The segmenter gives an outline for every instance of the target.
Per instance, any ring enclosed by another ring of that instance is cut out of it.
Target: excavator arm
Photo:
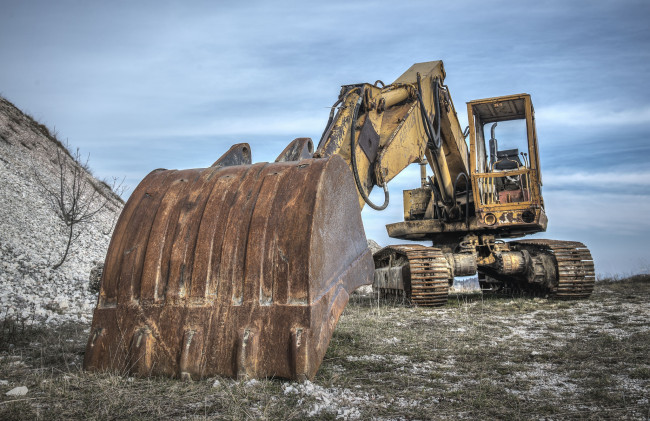
[[[359,203],[362,208],[366,203],[376,209],[384,209],[388,203],[387,183],[414,162],[421,162],[425,157],[434,175],[434,180],[441,194],[443,203],[449,207],[453,206],[454,183],[459,174],[468,174],[467,147],[448,89],[444,84],[445,73],[442,60],[415,64],[390,85],[385,86],[379,81],[373,84],[344,85],[333,110],[338,107],[338,112],[330,119],[314,156],[318,157],[341,156],[348,164],[354,176],[359,195]],[[385,202],[381,205],[374,205],[367,196],[375,185],[385,189]]]

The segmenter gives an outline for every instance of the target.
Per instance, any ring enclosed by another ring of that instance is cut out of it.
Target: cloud
[[[317,142],[341,84],[380,79],[389,83],[415,62],[445,59],[449,85],[463,128],[467,123],[464,100],[530,91],[536,104],[547,200],[553,224],[570,228],[563,215],[568,202],[580,209],[586,226],[597,226],[609,235],[603,216],[589,214],[622,205],[612,190],[624,185],[622,200],[647,200],[630,192],[647,192],[650,171],[644,161],[650,113],[647,84],[643,76],[648,73],[648,2],[633,0],[585,5],[558,0],[531,5],[509,0],[489,3],[472,0],[437,5],[436,29],[432,31],[430,14],[413,12],[428,7],[427,1],[408,2],[398,9],[390,2],[260,2],[194,2],[189,6],[180,3],[145,1],[116,7],[104,3],[38,2],[12,2],[0,17],[0,49],[4,53],[0,72],[0,89],[18,106],[28,110],[92,156],[92,164],[100,174],[125,174],[132,188],[150,170],[157,167],[184,168],[208,165],[234,142],[249,141],[256,161],[273,159],[294,136],[310,136]],[[369,236],[391,245],[383,225],[402,220],[401,190],[419,186],[417,166],[389,183],[392,203],[386,212],[363,210]],[[634,219],[633,209],[648,210],[644,205],[629,205],[621,214]],[[607,196],[601,195],[604,186],[611,186]],[[574,173],[550,173],[570,168]],[[611,166],[629,166],[620,172]],[[373,198],[383,200],[380,189]],[[611,203],[599,204],[599,197]]]
[[[641,125],[650,124],[650,105],[643,106],[639,108],[627,107],[629,108],[620,108],[604,102],[602,103],[565,104],[558,104],[546,107],[536,108],[536,116],[538,120],[544,122],[538,124],[551,125],[580,126],[618,126]]]
[[[536,235],[540,238],[551,238],[584,242],[590,249],[596,265],[597,274],[632,274],[647,271],[650,263],[650,257],[647,251],[647,239],[650,235],[650,221],[646,215],[650,215],[650,195],[641,195],[614,193],[563,191],[545,192],[546,211],[549,218],[548,232]]]
[[[544,187],[551,188],[557,188],[588,187],[601,188],[612,186],[621,190],[633,187],[650,187],[650,170],[645,170],[632,172],[628,169],[623,168],[618,171],[596,172],[554,173],[543,175]]]
[[[549,219],[555,228],[560,227],[569,229],[573,231],[582,231],[599,230],[601,234],[611,239],[613,245],[616,238],[627,236],[650,236],[650,219],[646,216],[650,214],[650,195],[601,192],[596,191],[588,192],[563,191],[549,191],[544,193],[546,209]]]
[[[141,131],[134,130],[123,134],[124,137],[147,138],[173,138],[204,137],[262,135],[304,135],[322,131],[326,120],[321,116],[316,117],[304,115],[293,116],[288,114],[259,116],[246,115],[241,117],[221,118],[200,124],[184,125],[177,125],[161,129],[148,129]]]

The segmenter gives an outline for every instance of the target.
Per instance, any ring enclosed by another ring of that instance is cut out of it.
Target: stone
[[[102,275],[104,267],[104,262],[95,261],[93,266],[90,272],[88,289],[92,292],[98,294],[100,290],[101,282]]]
[[[382,249],[382,246],[381,246],[375,241],[371,239],[367,239],[367,244],[373,254]]]
[[[19,386],[9,391],[4,395],[9,396],[23,396],[27,394],[28,392],[28,388],[24,386]]]

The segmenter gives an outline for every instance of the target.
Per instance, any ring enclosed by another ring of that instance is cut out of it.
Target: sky
[[[271,161],[296,137],[320,138],[330,108],[343,84],[394,80],[415,62],[444,60],[448,85],[463,128],[467,123],[465,101],[524,92],[533,95],[544,185],[543,191],[549,223],[547,232],[535,237],[582,241],[593,251],[598,276],[625,275],[650,271],[650,138],[650,2],[645,0],[587,1],[369,1],[240,1],[0,1],[0,94],[57,132],[59,137],[90,156],[90,166],[99,178],[126,177],[126,198],[148,172],[156,168],[192,168],[208,166],[234,143],[249,142],[254,161]],[[384,225],[402,220],[402,190],[419,186],[418,168],[409,168],[389,184],[392,202],[385,212],[365,208],[362,214],[367,236],[384,245],[400,242],[387,237]],[[371,196],[381,202],[381,191]]]

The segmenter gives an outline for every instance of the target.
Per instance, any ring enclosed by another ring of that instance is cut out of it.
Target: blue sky
[[[593,250],[598,274],[650,272],[647,240],[650,235],[650,84],[650,1],[499,1],[303,2],[27,1],[0,1],[0,94],[51,127],[90,158],[90,164],[98,177],[126,176],[131,191],[152,168],[207,167],[233,143],[250,142],[254,161],[270,161],[295,137],[319,138],[341,84],[394,80],[414,62],[444,59],[447,79],[463,127],[467,120],[464,103],[468,100],[524,92],[531,93],[535,105],[549,227],[540,237],[583,241]],[[386,212],[363,210],[367,236],[389,245],[383,225],[402,220],[401,190],[418,185],[416,168],[408,170],[389,185],[394,201]]]

